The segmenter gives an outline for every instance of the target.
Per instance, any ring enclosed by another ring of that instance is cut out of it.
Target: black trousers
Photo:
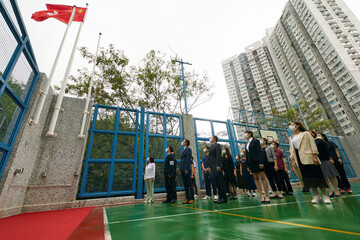
[[[338,187],[341,189],[347,189],[351,188],[351,186],[348,180],[344,169],[344,165],[339,163],[337,160],[334,160],[334,165],[339,173],[340,176],[337,177],[338,181]]]
[[[192,183],[194,190],[195,188],[194,192],[197,196],[198,194],[198,189],[197,188],[195,176],[192,178],[191,179]]]
[[[186,198],[188,200],[194,200],[194,190],[191,179],[191,171],[188,171],[188,174],[185,174],[185,171],[182,170],[181,173],[182,178],[185,190]]]
[[[284,190],[283,189],[282,185],[280,181],[280,179],[277,173],[274,168],[275,165],[274,162],[269,162],[265,164],[265,173],[273,192],[280,191]]]
[[[209,172],[205,173],[204,172],[204,177],[206,190],[206,194],[207,196],[211,196],[211,188],[210,183],[212,186],[214,195],[217,195],[217,188],[215,182],[213,178]]]
[[[278,170],[277,172],[279,176],[281,184],[282,184],[283,192],[288,193],[293,192],[293,189],[290,182],[288,175],[285,171],[286,170]]]
[[[167,200],[169,201],[173,200],[177,200],[176,184],[175,180],[175,176],[170,176],[172,177],[166,176],[164,176],[165,183],[165,187],[167,194]]]
[[[226,193],[226,187],[224,177],[222,171],[218,171],[215,169],[216,170],[211,170],[211,175],[215,181],[215,185],[216,184],[219,196],[219,200],[223,200],[221,199],[227,200]]]

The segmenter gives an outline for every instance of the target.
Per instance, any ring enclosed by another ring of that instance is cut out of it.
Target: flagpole
[[[92,91],[93,83],[94,76],[97,59],[100,42],[101,36],[103,34],[99,33],[98,43],[97,46],[96,53],[94,59],[92,73],[90,81],[89,89],[87,95],[86,101],[85,108],[83,112],[83,116],[82,121],[80,132],[78,136],[78,138],[85,138],[85,134],[83,133],[84,131],[87,114],[91,113],[88,110],[90,100]]]
[[[29,121],[31,125],[35,125],[38,124],[39,119],[46,99],[50,86],[51,83],[59,60],[62,49],[70,27],[76,12],[76,5],[74,5],[74,8],[69,21],[68,23],[63,37],[59,48],[49,77],[47,81],[46,80],[45,85],[42,90],[39,91],[40,97],[37,109],[32,119]]]
[[[58,117],[59,113],[61,109],[62,101],[64,96],[67,83],[74,58],[77,47],[78,42],[82,28],[83,27],[88,10],[88,4],[86,4],[86,10],[85,14],[84,19],[79,28],[78,32],[72,51],[68,64],[63,80],[61,88],[57,99],[52,117],[48,131],[45,136],[56,137],[57,134],[55,133],[54,132]]]

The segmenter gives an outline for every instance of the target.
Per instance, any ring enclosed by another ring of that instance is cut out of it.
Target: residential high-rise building
[[[286,5],[281,17],[274,28],[266,30],[266,35],[263,39],[263,46],[266,50],[269,61],[275,71],[280,83],[278,92],[282,92],[284,101],[289,106],[293,100],[292,93],[296,94],[300,100],[310,102],[310,109],[324,108],[323,119],[330,119],[335,121],[337,126],[335,129],[336,133],[350,135],[360,132],[360,22],[342,0],[289,0]],[[273,106],[269,90],[263,102],[263,89],[267,85],[257,79],[261,73],[257,72],[252,71],[264,111]],[[273,108],[280,109],[277,105]],[[275,103],[279,101],[273,98]]]

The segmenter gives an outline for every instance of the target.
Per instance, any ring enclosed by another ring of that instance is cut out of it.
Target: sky
[[[18,4],[29,35],[40,71],[49,75],[62,38],[67,26],[53,18],[39,23],[31,19],[32,13],[46,9],[45,3],[55,4],[76,5],[83,8],[89,2],[89,9],[79,42],[78,47],[86,46],[95,54],[99,31],[102,33],[100,47],[106,47],[110,44],[115,44],[116,48],[123,50],[130,60],[130,64],[135,65],[151,50],[161,51],[169,56],[176,54],[185,61],[193,64],[190,66],[185,64],[186,71],[207,72],[210,81],[214,86],[214,97],[204,104],[190,112],[194,117],[221,120],[228,120],[230,103],[221,64],[223,60],[243,52],[244,48],[261,39],[265,34],[266,29],[274,27],[281,15],[287,0],[184,0],[180,1],[168,0],[108,0],[104,1],[94,0],[47,0],[18,0]],[[63,78],[80,23],[73,22],[59,62],[52,85],[60,85]],[[77,51],[71,73],[76,76],[78,68],[83,68],[87,64]],[[360,18],[360,0],[344,0],[357,17]]]

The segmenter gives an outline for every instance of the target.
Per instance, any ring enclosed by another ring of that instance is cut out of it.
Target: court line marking
[[[112,240],[110,231],[109,226],[109,224],[106,211],[105,207],[103,207],[103,216],[105,228],[105,240]]]
[[[153,217],[125,220],[120,221],[108,222],[108,225],[113,224],[123,223],[134,222],[150,220],[166,218],[173,217],[198,214],[205,213],[206,211],[210,211],[212,210],[199,209],[197,210],[202,210],[198,212],[186,213],[169,215]],[[221,211],[228,211],[239,210],[255,208],[264,207],[277,206],[293,204],[299,203],[310,202],[308,201],[295,201],[297,202],[279,203],[278,203],[263,205],[250,206],[237,208],[214,210],[212,211],[216,213],[217,213]],[[360,194],[353,195],[347,196],[346,196],[339,198],[347,198],[351,197],[360,196]],[[172,205],[173,206],[179,207],[183,207],[184,206]]]
[[[173,217],[188,215],[201,214],[205,213],[202,211],[198,211],[200,212],[195,212],[179,214],[168,215],[155,217],[145,218],[135,219],[119,221],[109,222],[109,224],[125,223],[130,222],[144,221],[148,220],[159,219]]]
[[[283,224],[288,225],[301,227],[313,229],[328,231],[332,232],[341,233],[352,235],[360,236],[360,233],[346,231],[334,229],[319,227],[308,225],[293,223],[280,221],[268,219],[254,217],[237,214],[228,213],[219,211],[215,211],[197,208],[188,207],[184,206],[176,206],[177,207],[196,210],[201,210],[205,212],[209,212],[216,213],[220,214],[233,216],[240,217],[244,218],[257,220],[261,221],[268,222]]]

